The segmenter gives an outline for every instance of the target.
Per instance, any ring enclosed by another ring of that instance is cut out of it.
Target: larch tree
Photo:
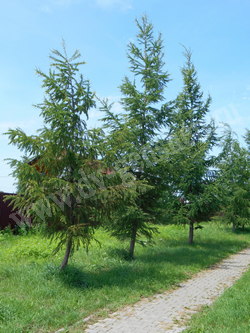
[[[173,213],[173,218],[176,223],[183,223],[189,225],[189,234],[188,241],[191,245],[194,240],[194,235],[195,223],[207,220],[214,213],[218,206],[218,195],[215,183],[213,177],[209,176],[210,172],[213,167],[215,159],[211,155],[211,151],[216,143],[215,127],[213,121],[207,122],[206,118],[208,114],[211,100],[210,96],[204,100],[200,85],[197,78],[197,72],[192,62],[191,51],[185,50],[186,62],[182,69],[183,85],[183,89],[172,104],[172,113],[169,117],[170,131],[170,140],[166,143],[166,148],[169,158],[169,162],[172,184],[172,189],[174,195],[170,205]]]
[[[163,44],[161,36],[155,37],[153,26],[145,16],[140,20],[136,20],[138,31],[136,42],[130,42],[128,46],[128,58],[130,66],[130,76],[125,77],[120,87],[122,96],[121,102],[124,112],[123,114],[114,114],[108,104],[104,102],[102,108],[105,113],[104,122],[106,127],[108,127],[108,135],[106,139],[106,146],[109,147],[106,157],[112,165],[118,163],[129,170],[136,178],[137,182],[142,182],[138,188],[139,197],[138,195],[137,205],[127,209],[125,215],[114,217],[112,225],[110,227],[113,235],[123,238],[130,238],[129,257],[134,258],[134,250],[136,241],[139,237],[144,236],[148,239],[152,238],[153,233],[157,229],[151,224],[154,222],[156,209],[155,208],[160,195],[161,178],[158,173],[157,166],[157,158],[155,148],[159,131],[165,126],[166,116],[166,110],[161,107],[164,100],[164,91],[169,80],[169,74],[164,70],[163,51]]]
[[[231,223],[233,231],[250,225],[250,152],[249,148],[242,147],[236,138],[235,139],[230,129],[224,137],[222,157],[218,165],[220,178],[219,179],[221,188],[223,192],[223,199],[222,206],[223,216],[227,223]],[[248,137],[248,131],[245,137],[247,145],[249,144]]]
[[[89,131],[86,122],[89,112],[95,105],[95,96],[91,89],[89,81],[79,73],[79,67],[85,63],[79,60],[80,55],[77,50],[71,57],[68,56],[64,46],[64,53],[54,50],[50,58],[52,62],[48,75],[39,70],[36,73],[42,78],[45,94],[44,101],[37,105],[44,122],[44,127],[35,135],[28,136],[20,129],[11,129],[7,132],[11,144],[16,145],[25,155],[22,160],[10,160],[14,176],[18,179],[19,191],[18,195],[11,197],[12,202],[22,215],[32,218],[33,224],[42,223],[49,235],[57,240],[57,251],[65,246],[65,254],[61,264],[62,269],[68,264],[70,254],[81,245],[87,248],[94,237],[94,231],[98,226],[109,218],[112,211],[118,211],[126,199],[130,204],[136,196],[133,177],[118,170],[110,173],[103,161],[98,158],[98,154],[94,142],[94,131]]]

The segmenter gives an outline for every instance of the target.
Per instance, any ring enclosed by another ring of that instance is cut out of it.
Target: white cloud
[[[6,132],[10,129],[13,129],[20,128],[25,131],[29,132],[33,132],[34,135],[36,130],[36,129],[40,127],[40,123],[39,119],[34,119],[36,118],[24,121],[6,121],[0,122],[0,134],[2,134]]]
[[[211,113],[212,118],[216,121],[217,125],[220,123],[225,123],[229,125],[233,130],[239,134],[241,134],[245,131],[245,127],[250,123],[250,115],[247,114],[241,110],[237,106],[233,104],[229,104],[229,105],[213,110]]]
[[[67,8],[72,5],[79,3],[88,3],[93,4],[93,3],[98,7],[104,9],[118,8],[119,9],[123,11],[126,11],[132,9],[132,1],[134,0],[46,0],[39,8],[39,10],[45,13],[51,13],[57,7],[62,7]]]
[[[104,8],[108,8],[117,7],[122,10],[128,10],[132,8],[132,0],[95,0],[96,3],[99,7]]]
[[[4,132],[8,131],[8,129],[12,128],[12,129],[14,128],[21,127],[26,124],[23,122],[0,122],[0,133],[4,133]]]
[[[40,11],[48,14],[52,13],[55,8],[61,7],[68,8],[68,7],[77,3],[83,2],[83,0],[46,0],[39,8]]]
[[[249,101],[250,99],[250,85],[247,85],[242,97],[243,100],[245,100]]]
[[[48,5],[44,5],[40,7],[39,6],[39,10],[44,13],[48,14],[52,12],[52,10],[50,6]]]
[[[53,3],[58,6],[65,6],[67,7],[75,3],[77,3],[81,1],[79,0],[52,0]]]

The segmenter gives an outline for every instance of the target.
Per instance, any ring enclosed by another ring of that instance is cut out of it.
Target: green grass
[[[94,313],[102,316],[126,304],[131,304],[146,296],[169,289],[198,271],[211,265],[228,255],[248,246],[250,242],[250,233],[234,233],[222,226],[207,223],[203,230],[197,230],[195,237],[196,244],[192,246],[187,245],[187,229],[181,227],[171,226],[160,227],[160,233],[156,236],[154,245],[147,247],[136,246],[136,260],[127,262],[124,258],[124,252],[128,244],[119,241],[100,231],[96,235],[102,244],[102,248],[95,244],[91,247],[88,256],[84,250],[79,250],[71,260],[69,266],[63,273],[57,269],[63,254],[51,255],[53,246],[39,235],[16,236],[8,235],[0,235],[0,333],[25,332],[50,332],[59,328],[70,325],[87,316]]]
[[[185,333],[250,333],[250,290],[249,286],[250,276],[250,271],[248,271],[236,284],[225,292],[210,308],[208,307],[204,309],[205,310],[193,317],[190,327]]]

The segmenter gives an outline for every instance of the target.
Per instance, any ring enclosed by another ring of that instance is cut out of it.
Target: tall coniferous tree
[[[245,137],[247,148],[242,147],[236,138],[234,137],[230,129],[224,136],[223,149],[222,157],[218,164],[220,178],[219,179],[221,188],[223,192],[223,199],[222,206],[223,216],[227,223],[231,223],[233,231],[239,228],[243,228],[250,224],[250,153],[248,137],[249,133],[248,130]]]
[[[140,20],[136,20],[138,31],[136,42],[129,43],[128,48],[128,58],[130,66],[130,76],[125,77],[120,87],[122,95],[121,103],[125,112],[121,115],[114,115],[110,109],[105,104],[103,109],[106,111],[105,124],[109,126],[110,134],[107,141],[110,148],[108,155],[111,159],[113,163],[119,160],[122,165],[127,166],[129,170],[133,173],[137,181],[146,181],[148,189],[143,191],[139,197],[137,203],[137,207],[118,219],[113,220],[117,222],[111,227],[113,234],[130,238],[130,246],[129,255],[133,259],[135,243],[138,236],[142,235],[151,238],[153,230],[149,222],[152,222],[154,218],[153,208],[157,200],[160,188],[156,190],[159,180],[155,172],[154,147],[159,131],[165,124],[165,111],[161,108],[161,104],[164,100],[164,91],[169,80],[169,74],[164,70],[163,51],[163,44],[161,35],[155,38],[152,24],[148,20],[146,16]]]
[[[39,70],[37,72],[42,78],[45,91],[45,97],[43,102],[37,106],[44,121],[44,126],[36,135],[28,136],[20,129],[13,129],[8,131],[10,141],[26,154],[24,160],[12,160],[11,164],[14,169],[13,175],[18,179],[20,194],[11,198],[14,205],[24,216],[32,217],[34,223],[43,224],[48,234],[58,241],[57,250],[65,246],[65,254],[61,264],[62,269],[68,264],[70,254],[81,245],[87,248],[94,237],[94,231],[104,220],[108,219],[112,210],[119,210],[125,197],[130,201],[134,199],[133,179],[127,176],[125,184],[122,173],[117,172],[110,175],[107,171],[103,162],[97,159],[98,152],[93,142],[94,134],[88,131],[86,119],[90,110],[95,104],[94,94],[91,90],[89,81],[83,78],[79,71],[80,66],[85,63],[79,61],[80,54],[77,50],[70,58],[64,49],[64,53],[54,50],[51,57],[52,62],[48,75]]]
[[[208,219],[217,207],[218,203],[216,193],[216,188],[213,181],[209,175],[210,168],[213,166],[214,158],[210,156],[211,150],[216,143],[215,127],[213,121],[207,123],[206,119],[210,106],[211,98],[203,99],[203,93],[197,78],[197,73],[192,61],[190,51],[185,50],[186,63],[182,69],[183,83],[183,90],[177,97],[173,104],[173,111],[170,118],[171,138],[168,144],[172,168],[173,182],[173,188],[176,198],[173,202],[174,211],[173,209],[174,219],[179,223],[185,223],[189,225],[189,243],[193,244],[195,223]]]

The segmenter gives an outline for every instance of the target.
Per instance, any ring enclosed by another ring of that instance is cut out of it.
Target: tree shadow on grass
[[[115,287],[127,289],[127,288],[136,290],[142,288],[145,284],[154,281],[165,281],[167,286],[178,282],[186,277],[186,273],[173,270],[170,272],[162,272],[154,267],[148,268],[149,267],[143,268],[122,266],[112,267],[108,269],[101,269],[97,271],[83,271],[80,267],[68,266],[63,272],[59,272],[56,277],[67,286],[73,288],[77,288],[82,290],[87,289],[100,289],[106,287]]]
[[[81,290],[88,289],[100,289],[106,287],[130,288],[135,290],[143,288],[146,283],[150,289],[154,284],[163,285],[165,289],[169,286],[181,281],[188,277],[193,270],[189,266],[195,266],[196,270],[207,268],[227,256],[244,247],[243,241],[231,240],[226,240],[216,241],[210,240],[208,241],[200,241],[191,246],[181,241],[177,247],[175,242],[168,241],[164,249],[161,243],[161,248],[156,246],[148,248],[133,261],[128,261],[124,259],[124,250],[119,249],[110,249],[110,256],[119,258],[116,265],[114,262],[111,266],[103,267],[100,262],[100,268],[82,270],[82,267],[70,265],[64,270],[59,272],[55,275],[61,282],[71,288],[77,288]]]
[[[237,229],[234,231],[232,231],[236,234],[243,235],[250,234],[250,228],[248,227],[247,227],[243,229],[241,228]]]
[[[166,250],[147,252],[139,257],[138,256],[138,260],[147,263],[157,263],[168,262],[177,265],[195,265],[206,268],[207,267],[221,259],[239,250],[248,245],[248,242],[243,243],[242,241],[232,240],[221,240],[219,243],[218,240],[210,240],[208,241],[198,241],[192,245],[183,244],[177,247],[173,247],[169,242],[166,245]]]

